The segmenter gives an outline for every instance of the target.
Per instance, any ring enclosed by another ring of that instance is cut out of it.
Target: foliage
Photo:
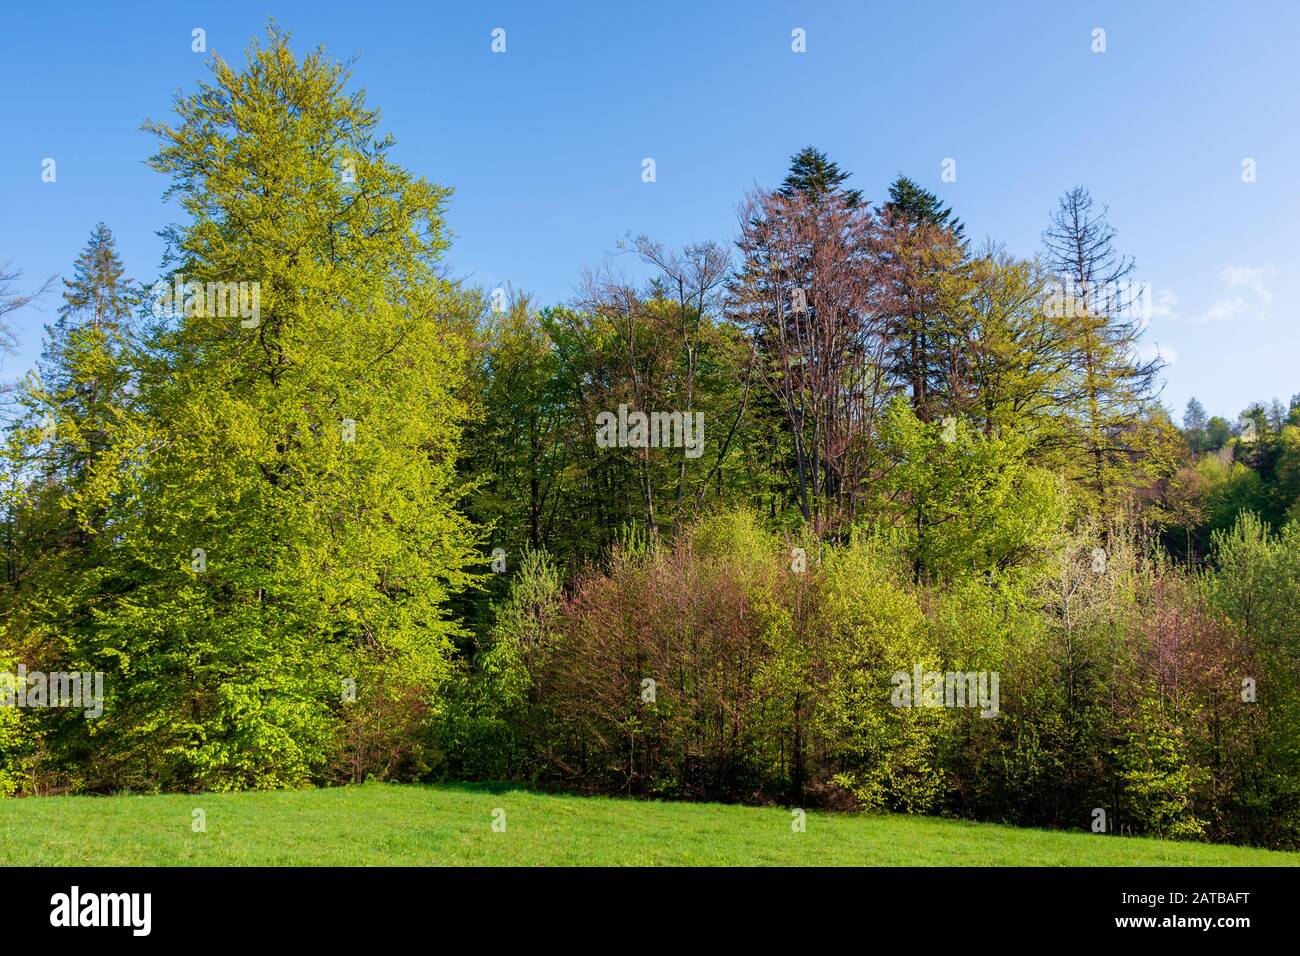
[[[407,171],[347,68],[318,50],[298,58],[274,25],[238,67],[214,55],[211,79],[175,96],[175,120],[145,125],[160,141],[150,160],[179,211],[156,282],[134,286],[103,223],[76,261],[39,367],[17,390],[3,446],[0,669],[104,674],[103,716],[92,720],[66,707],[0,708],[0,793],[279,789],[370,780],[514,779],[593,792],[939,814],[1083,830],[1105,809],[1114,831],[1297,847],[1300,830],[1300,400],[1251,403],[1233,423],[1189,401],[1180,430],[1160,403],[1126,281],[1133,269],[1102,206],[1081,186],[1064,194],[1035,260],[970,245],[952,208],[905,176],[874,206],[840,166],[811,145],[794,157],[784,183],[742,197],[735,248],[705,239],[676,248],[630,232],[617,251],[638,275],[589,268],[569,303],[540,304],[525,292],[475,289],[446,278],[450,190]],[[0,319],[28,300],[0,268]]]

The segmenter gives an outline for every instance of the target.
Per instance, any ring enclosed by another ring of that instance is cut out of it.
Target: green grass
[[[1014,828],[917,817],[808,813],[805,833],[792,832],[790,810],[722,805],[655,802],[543,794],[514,788],[466,785],[377,785],[289,792],[185,795],[0,799],[0,863],[11,865],[999,865],[1300,865],[1300,855],[1226,846]],[[207,832],[192,831],[192,810],[205,810]],[[493,810],[505,809],[506,831],[492,832]]]

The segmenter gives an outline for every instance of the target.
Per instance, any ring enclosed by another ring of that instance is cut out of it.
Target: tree
[[[1094,201],[1085,187],[1074,187],[1063,196],[1043,236],[1050,269],[1065,286],[1060,300],[1078,324],[1079,337],[1076,354],[1078,447],[1083,457],[1080,476],[1098,504],[1113,502],[1112,491],[1141,477],[1144,457],[1142,420],[1146,409],[1153,399],[1156,377],[1163,364],[1158,358],[1147,360],[1140,357],[1141,320],[1134,314],[1139,300],[1128,284],[1135,262],[1114,249],[1115,230],[1107,220],[1107,209],[1094,210]]]
[[[703,442],[703,432],[698,431],[709,412],[700,408],[702,363],[719,349],[717,323],[722,311],[721,293],[731,267],[728,255],[713,242],[696,243],[674,251],[643,235],[630,240],[631,251],[654,271],[647,287],[641,290],[607,270],[589,271],[583,285],[581,305],[589,315],[607,325],[613,337],[611,388],[604,389],[604,407],[592,411],[610,413],[624,402],[631,411],[666,413],[681,417],[684,427]],[[661,518],[671,513],[673,530],[678,529],[688,507],[696,511],[713,467],[691,468],[691,462],[702,460],[705,446],[688,447],[684,441],[671,451],[660,444],[653,425],[648,443],[631,451],[639,481],[645,527],[652,537],[657,535]],[[719,468],[731,447],[729,435],[717,435],[715,466]],[[665,460],[672,461],[665,480],[659,477]],[[687,484],[695,485],[698,494],[687,497]],[[715,428],[726,427],[727,418],[712,423]]]
[[[344,780],[423,766],[423,728],[440,707],[457,628],[443,610],[449,597],[472,580],[475,532],[455,509],[463,490],[454,468],[465,407],[460,397],[467,360],[458,327],[441,316],[460,313],[456,291],[436,271],[447,241],[442,210],[449,192],[398,167],[362,92],[345,93],[349,73],[319,50],[298,61],[285,34],[272,26],[265,44],[253,43],[242,72],[214,54],[211,81],[176,99],[177,124],[147,123],[162,144],[149,165],[172,178],[169,191],[189,219],[165,230],[171,272],[156,289],[155,317],[143,351],[137,415],[115,428],[112,462],[92,492],[115,528],[103,575],[111,601],[78,651],[89,667],[109,673],[91,785],[235,788],[291,785],[336,774]]]
[[[792,157],[790,170],[778,191],[780,195],[789,199],[800,193],[815,202],[825,196],[838,194],[849,209],[862,203],[862,192],[856,189],[847,189],[842,186],[852,174],[844,171],[823,152],[809,145]]]
[[[963,263],[962,225],[935,195],[901,174],[889,188],[889,200],[881,207],[882,235],[880,249],[890,298],[890,371],[894,382],[911,396],[913,410],[923,421],[933,421],[964,401],[960,391],[964,372],[952,364],[962,351],[961,339],[954,326],[952,314],[941,303],[953,304],[949,293],[954,283],[962,284],[958,274]]]
[[[1237,438],[1233,450],[1235,460],[1245,462],[1266,481],[1271,480],[1278,450],[1273,439],[1274,435],[1270,427],[1267,407],[1261,402],[1253,402],[1239,414],[1233,432]]]
[[[48,277],[34,292],[26,293],[18,292],[17,285],[23,277],[22,270],[14,268],[10,259],[0,263],[0,356],[11,353],[17,344],[16,335],[11,324],[11,316],[17,311],[38,300],[47,292],[54,282],[55,276]]]
[[[73,278],[65,281],[64,301],[55,324],[47,327],[46,347],[40,365],[39,411],[49,415],[59,437],[53,445],[49,472],[61,474],[74,490],[79,489],[107,445],[109,431],[129,399],[131,373],[129,358],[131,311],[134,299],[110,229],[102,222],[96,226],[86,247],[75,262]]]
[[[779,463],[801,515],[821,533],[841,531],[852,519],[877,466],[870,437],[887,395],[884,324],[877,302],[880,293],[875,220],[869,207],[835,191],[815,198],[797,190],[790,195],[760,192],[750,195],[741,209],[743,261],[730,287],[733,312],[755,341],[757,374],[777,406],[790,444],[789,458]]]
[[[1273,490],[1276,501],[1272,512],[1282,520],[1300,518],[1300,426],[1284,425],[1278,438],[1278,455],[1274,471],[1275,483]]]
[[[74,266],[73,278],[67,280],[57,323],[46,327],[46,347],[37,374],[28,375],[19,398],[24,414],[12,425],[4,451],[4,468],[8,481],[6,534],[7,580],[13,590],[6,595],[4,615],[19,636],[12,647],[28,665],[49,670],[79,670],[79,651],[103,606],[101,582],[105,557],[100,535],[106,519],[105,508],[87,503],[87,493],[107,452],[110,432],[129,412],[132,373],[128,345],[130,297],[110,230],[100,222]],[[85,753],[85,723],[41,715],[28,722],[41,728],[42,751],[53,764],[77,761]]]
[[[930,341],[942,347],[935,349],[933,392],[941,415],[967,419],[987,436],[1013,429],[1027,442],[1026,452],[1042,467],[1059,467],[1063,447],[1067,446],[1071,424],[1067,410],[1072,396],[1072,364],[1076,333],[1070,320],[1044,307],[1047,277],[1039,263],[1013,259],[997,248],[990,248],[947,273],[938,285],[934,313],[944,320],[931,322]]]
[[[1275,435],[1281,432],[1282,428],[1288,423],[1288,411],[1282,404],[1279,399],[1275,398],[1270,401],[1267,412],[1267,417],[1269,428]]]
[[[517,554],[525,544],[538,549],[548,540],[563,486],[557,487],[567,461],[569,432],[566,426],[566,404],[554,388],[558,372],[556,351],[527,295],[514,296],[505,311],[485,316],[478,364],[475,368],[477,391],[481,396],[480,418],[467,431],[467,454],[461,459],[468,477],[477,477],[479,486],[474,493],[472,509],[485,523],[498,522],[490,544]]]
[[[1198,454],[1206,450],[1208,420],[1204,406],[1194,397],[1188,400],[1183,419],[1184,434],[1190,449],[1194,454]]]
[[[964,224],[952,215],[952,207],[944,207],[936,194],[923,188],[901,173],[889,188],[889,199],[882,208],[882,214],[904,219],[914,224],[924,224],[951,232],[954,238],[961,240],[964,235]]]
[[[929,575],[953,582],[976,574],[986,578],[1032,563],[1041,556],[1064,528],[1065,509],[1057,478],[1032,463],[1027,453],[1032,433],[1027,429],[998,429],[997,435],[989,435],[955,422],[946,436],[942,426],[922,424],[903,400],[896,398],[882,422],[882,434],[896,463],[887,480],[893,502],[905,516],[904,532],[916,579]]]
[[[962,348],[952,316],[944,307],[953,303],[944,290],[959,282],[965,258],[964,248],[954,232],[927,217],[913,218],[916,210],[887,204],[881,221],[877,248],[880,264],[880,307],[887,323],[888,368],[892,386],[908,393],[914,412],[925,422],[944,416],[961,371],[953,369],[949,360]]]
[[[1222,449],[1232,435],[1232,427],[1228,421],[1220,416],[1212,416],[1206,424],[1205,439],[1205,451],[1217,451]]]

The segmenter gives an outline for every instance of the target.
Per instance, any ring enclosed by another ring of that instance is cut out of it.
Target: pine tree
[[[25,412],[12,426],[4,450],[6,583],[0,611],[10,638],[0,652],[41,671],[86,671],[84,650],[94,630],[105,587],[105,509],[87,505],[110,443],[110,435],[126,414],[131,376],[127,346],[131,304],[123,267],[108,228],[100,222],[75,264],[72,278],[65,281],[64,301],[55,324],[46,327],[46,346],[37,374],[29,375],[19,398]],[[87,722],[44,712],[23,720],[27,741],[35,775],[53,767],[76,765],[85,758]]]
[[[1079,332],[1076,353],[1076,413],[1080,422],[1077,446],[1082,458],[1079,475],[1097,503],[1109,506],[1119,503],[1112,493],[1121,483],[1130,484],[1142,478],[1141,461],[1149,456],[1160,458],[1151,442],[1165,444],[1168,436],[1155,436],[1145,425],[1152,421],[1147,414],[1152,401],[1156,377],[1163,364],[1159,358],[1142,359],[1139,350],[1142,323],[1134,313],[1135,301],[1127,282],[1135,267],[1132,258],[1120,254],[1114,247],[1115,228],[1108,223],[1106,206],[1097,211],[1087,189],[1077,186],[1062,197],[1048,229],[1043,233],[1049,268],[1066,287],[1061,301],[1067,305]]]
[[[843,184],[853,175],[844,171],[823,152],[809,145],[792,157],[790,169],[778,192],[788,199],[798,191],[815,201],[828,194],[839,193],[843,195],[846,206],[852,208],[861,203],[863,197],[860,190],[843,188]]]
[[[124,359],[129,338],[132,296],[111,230],[101,221],[93,230],[89,242],[74,264],[73,278],[67,279],[57,321],[46,329],[46,345],[39,368],[45,407],[56,435],[51,457],[52,470],[77,487],[106,447],[108,430],[121,411],[127,395],[129,373]]]
[[[889,200],[881,207],[884,215],[900,217],[913,224],[927,224],[950,232],[958,241],[964,237],[964,224],[952,215],[952,207],[944,207],[938,197],[901,174],[889,188]]]
[[[30,614],[23,626],[30,634],[49,632],[68,644],[75,643],[74,633],[91,614],[77,596],[98,571],[99,557],[94,539],[104,522],[104,509],[86,505],[113,430],[126,413],[132,377],[129,348],[131,297],[110,229],[100,222],[75,263],[72,278],[65,281],[64,301],[55,323],[46,327],[46,346],[36,374],[28,375],[19,400],[25,411],[11,428],[3,462],[15,496],[9,517],[23,525],[27,548],[11,554],[10,578],[44,579],[66,593],[64,601],[47,617],[32,603],[12,613],[17,617]],[[35,599],[39,588],[27,587],[26,596]]]
[[[952,208],[943,208],[936,196],[902,176],[890,188],[890,200],[881,207],[882,257],[889,296],[890,326],[889,367],[892,378],[909,397],[914,411],[922,421],[933,421],[961,404],[960,397],[952,395],[954,370],[947,366],[947,357],[956,354],[950,346],[954,319],[940,307],[942,286],[957,275],[965,260],[961,222],[952,218]]]
[[[1279,434],[1284,426],[1287,422],[1288,412],[1279,399],[1273,398],[1269,404],[1267,417],[1270,430],[1275,434]]]

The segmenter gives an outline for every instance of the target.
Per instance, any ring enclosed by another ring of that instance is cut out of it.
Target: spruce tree
[[[7,638],[0,656],[42,672],[96,670],[88,654],[105,593],[113,587],[106,572],[105,509],[90,503],[114,433],[126,414],[131,376],[127,347],[132,300],[110,229],[99,223],[67,280],[57,321],[47,327],[45,349],[36,374],[29,375],[18,399],[24,411],[10,430],[3,454],[7,588],[0,605]],[[88,721],[52,709],[27,716],[22,722],[33,775],[82,763],[89,749]]]
[[[935,194],[923,188],[907,177],[901,174],[889,188],[889,199],[881,209],[887,215],[896,216],[914,224],[925,224],[950,231],[954,238],[961,240],[964,235],[964,224],[952,215],[952,207],[944,207]]]
[[[63,302],[56,322],[46,328],[46,345],[39,367],[46,412],[55,437],[49,461],[54,471],[74,485],[80,485],[106,445],[109,427],[121,411],[127,395],[129,374],[125,360],[130,327],[132,296],[111,230],[102,221],[93,229],[89,242],[75,262],[72,278],[64,280]]]
[[[952,394],[954,372],[945,359],[952,354],[953,317],[939,307],[943,282],[956,276],[965,259],[961,222],[952,218],[951,208],[943,208],[936,196],[902,176],[889,188],[890,200],[880,209],[882,277],[888,294],[885,301],[890,312],[889,369],[895,385],[907,393],[913,409],[922,421],[933,421],[960,405]]]
[[[788,198],[799,191],[815,201],[830,193],[842,193],[846,206],[851,208],[861,203],[862,197],[860,190],[844,188],[843,184],[853,175],[844,171],[823,152],[809,145],[792,157],[790,169],[778,192]]]

